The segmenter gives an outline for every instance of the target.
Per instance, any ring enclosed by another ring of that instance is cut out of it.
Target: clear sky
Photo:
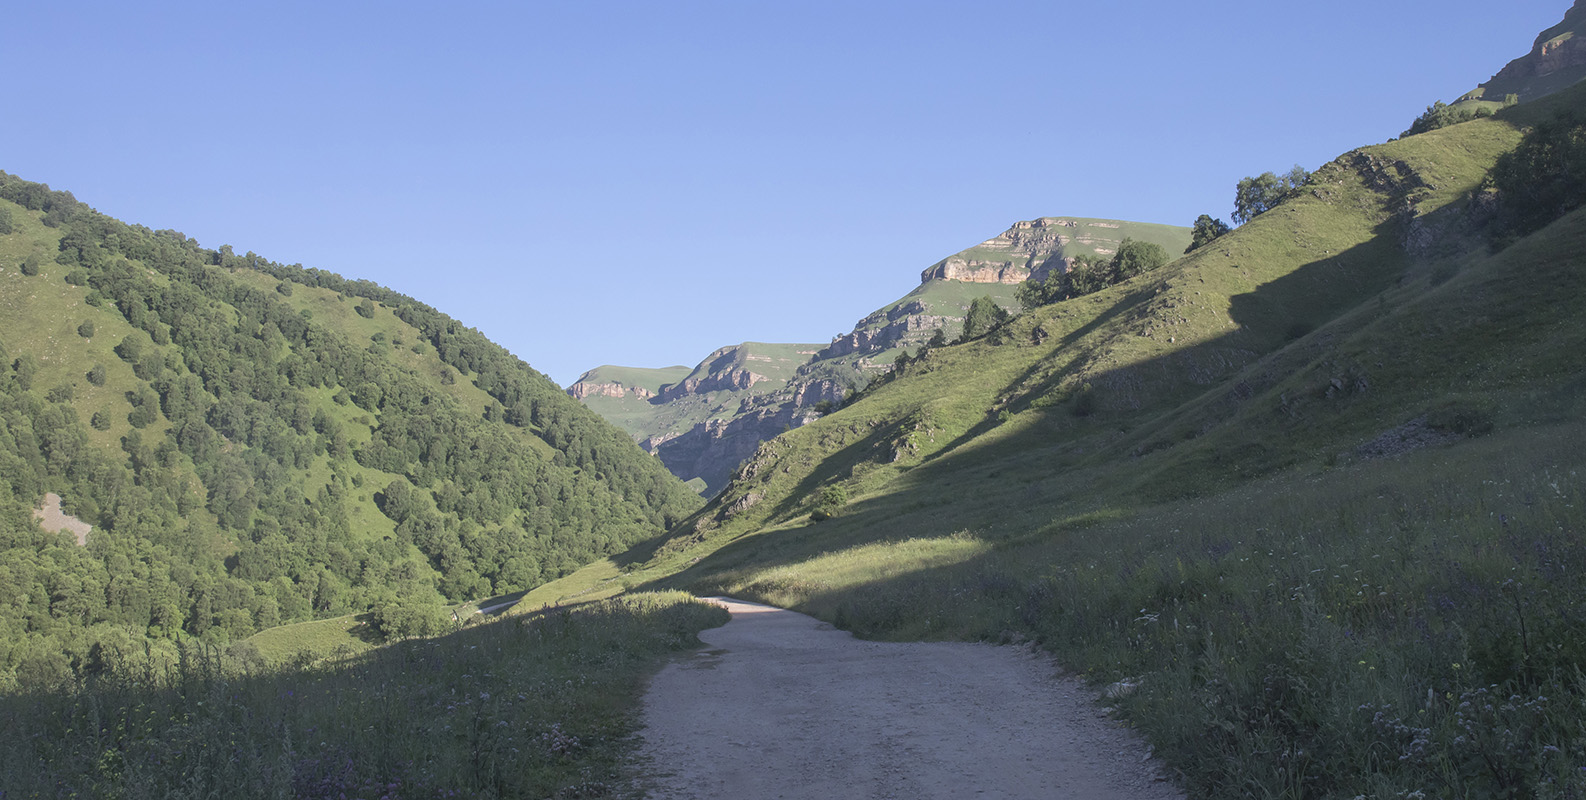
[[[180,230],[203,243],[380,282],[437,307],[486,334],[565,386],[594,365],[693,365],[718,346],[745,341],[824,341],[914,287],[920,270],[1023,219],[1065,214],[1189,225],[1200,212],[1227,218],[1238,178],[1298,164],[1312,169],[1353,148],[1397,136],[1433,100],[1452,100],[1527,51],[1536,33],[1562,19],[1570,0],[1335,0],[1328,2],[1180,0],[653,2],[12,3],[3,14],[4,122],[0,124],[0,169],[61,189],[126,222]]]

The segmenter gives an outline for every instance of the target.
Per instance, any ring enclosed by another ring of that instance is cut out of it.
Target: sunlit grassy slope
[[[1029,312],[986,339],[933,351],[838,412],[765,443],[716,500],[666,542],[623,558],[632,583],[738,594],[808,611],[870,636],[1037,639],[1095,679],[1124,682],[1122,702],[1198,796],[1394,796],[1430,784],[1446,795],[1482,795],[1515,781],[1578,781],[1586,753],[1568,734],[1586,693],[1564,680],[1585,662],[1580,490],[1585,458],[1586,320],[1571,300],[1586,292],[1586,213],[1577,212],[1495,254],[1480,236],[1480,206],[1468,201],[1498,157],[1518,143],[1525,126],[1586,100],[1579,89],[1485,119],[1351,152],[1318,170],[1303,194],[1160,271],[1093,295]],[[1530,706],[1473,717],[1457,705],[1494,685]],[[1462,726],[1524,726],[1525,745],[1470,738]]]

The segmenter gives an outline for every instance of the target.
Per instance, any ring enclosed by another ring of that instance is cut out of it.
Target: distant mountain
[[[193,636],[224,643],[284,622],[394,607],[438,618],[442,603],[534,587],[592,560],[660,535],[701,501],[633,441],[486,337],[422,303],[366,281],[205,247],[179,233],[123,224],[49,187],[0,173],[0,585],[18,588],[0,604],[0,687],[50,682],[92,667],[95,648],[131,652]],[[74,521],[91,526],[83,545],[71,530]]]
[[[1001,234],[941,260],[923,270],[915,290],[859,320],[851,331],[825,345],[746,343],[717,350],[684,376],[682,366],[656,370],[605,366],[586,372],[567,392],[634,436],[675,474],[711,497],[721,489],[733,469],[764,440],[809,422],[890,369],[900,354],[918,352],[939,330],[948,338],[958,335],[971,300],[984,296],[1016,311],[1015,289],[1023,281],[1066,269],[1079,256],[1111,256],[1125,237],[1161,245],[1171,254],[1181,254],[1190,241],[1189,229],[1175,226],[1070,217],[1048,217],[1019,222]]]

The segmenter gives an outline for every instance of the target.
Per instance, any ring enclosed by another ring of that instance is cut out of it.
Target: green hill
[[[698,506],[698,499],[623,435],[485,337],[421,303],[368,282],[201,246],[181,234],[122,224],[46,186],[0,175],[0,450],[0,583],[18,589],[0,602],[0,688],[47,685],[106,668],[106,658],[162,659],[187,636],[222,645],[284,623],[372,610],[388,634],[451,620],[445,603],[530,588],[658,534]],[[40,527],[29,515],[50,491],[63,498],[64,511],[93,526],[85,545]]]
[[[634,436],[678,476],[713,497],[724,486],[733,469],[762,442],[811,420],[891,369],[899,356],[917,352],[939,331],[948,338],[959,335],[972,300],[986,296],[1005,308],[1018,309],[1015,290],[1024,279],[1062,269],[1077,256],[1111,256],[1126,238],[1158,244],[1171,253],[1181,253],[1191,240],[1189,228],[1088,218],[1047,217],[1015,224],[1007,231],[924,269],[916,289],[859,320],[850,332],[825,345],[748,343],[716,350],[687,375],[663,386],[681,367],[662,370],[604,367],[589,371],[568,389],[569,393]]]
[[[1501,177],[1550,150],[1538,141],[1586,101],[1580,87],[1482,119],[1350,152],[1317,170],[1294,197],[1166,267],[1092,294],[1028,311],[973,342],[929,349],[837,411],[763,443],[716,499],[663,543],[631,554],[635,583],[754,598],[813,613],[868,637],[1034,640],[1103,685],[1198,796],[1402,796],[1435,785],[1442,796],[1497,796],[1515,785],[1580,790],[1579,670],[1586,666],[1586,553],[1580,546],[1586,321],[1570,301],[1585,289],[1586,216],[1584,183],[1528,235],[1509,227],[1535,185],[1580,167],[1547,167],[1516,184]]]

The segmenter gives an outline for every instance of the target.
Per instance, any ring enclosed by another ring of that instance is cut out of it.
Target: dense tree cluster
[[[1310,172],[1297,165],[1281,177],[1270,171],[1255,177],[1247,177],[1240,180],[1236,187],[1235,209],[1232,215],[1235,224],[1242,224],[1277,206],[1281,202],[1297,193],[1310,179]]]
[[[1490,176],[1490,185],[1498,191],[1501,211],[1499,218],[1500,237],[1518,237],[1535,231],[1567,213],[1586,204],[1586,122],[1572,115],[1564,115],[1538,125],[1528,132],[1516,149],[1500,157]]]
[[[1170,259],[1165,249],[1154,243],[1125,238],[1111,258],[1088,255],[1074,256],[1066,270],[1051,270],[1043,281],[1027,280],[1016,289],[1016,297],[1024,308],[1029,309],[1092,293],[1168,264]]]
[[[984,335],[1006,322],[1010,317],[1009,313],[988,296],[982,296],[973,299],[966,313],[959,342],[966,342]]]
[[[227,642],[284,622],[372,609],[392,637],[429,629],[441,602],[528,588],[665,530],[698,506],[699,499],[623,435],[503,349],[432,308],[370,282],[203,247],[179,233],[129,226],[90,210],[66,193],[0,173],[0,194],[61,231],[57,261],[89,288],[87,302],[134,327],[113,349],[136,377],[124,390],[131,428],[115,453],[91,445],[89,430],[110,430],[114,420],[100,411],[84,423],[71,406],[70,387],[37,387],[38,361],[29,353],[0,354],[0,585],[17,589],[0,597],[0,687],[55,682],[94,669],[97,651],[145,648],[188,635]],[[371,319],[384,306],[409,326],[439,361],[426,373],[398,366],[386,341],[360,342],[292,305],[290,285],[321,287],[359,300],[354,309]],[[39,530],[27,512],[47,490],[59,492],[72,513],[96,526],[87,547]],[[468,410],[441,386],[468,376],[491,398],[483,415]],[[264,291],[232,273],[256,269],[284,282]],[[104,364],[91,364],[84,376],[95,387],[107,381]],[[371,498],[385,519],[360,517]],[[91,337],[97,328],[85,319],[78,332]]]
[[[1415,120],[1409,128],[1400,134],[1401,138],[1428,132],[1470,120],[1492,116],[1495,112],[1490,106],[1474,104],[1457,103],[1452,105],[1437,101]],[[1515,105],[1520,101],[1517,94],[1508,94],[1502,104],[1505,108]]]
[[[1194,222],[1191,242],[1185,250],[1186,254],[1206,245],[1217,238],[1229,232],[1231,228],[1221,220],[1202,213]]]

